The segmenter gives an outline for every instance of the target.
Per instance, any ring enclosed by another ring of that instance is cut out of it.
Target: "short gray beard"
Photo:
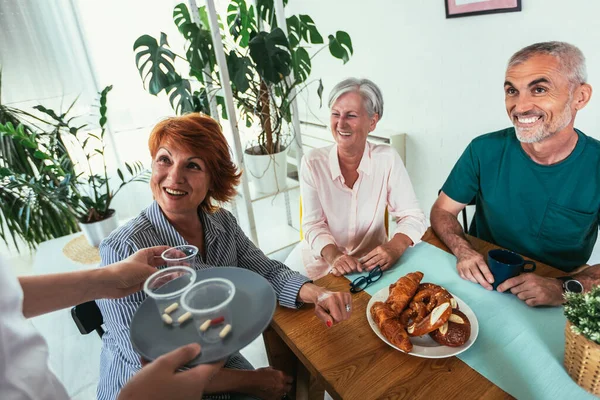
[[[516,135],[518,139],[521,143],[537,143],[545,139],[549,138],[553,136],[557,133],[561,131],[568,126],[572,118],[572,114],[570,106],[571,100],[571,96],[570,96],[560,116],[560,120],[558,122],[558,128],[551,132],[545,131],[543,123],[532,135],[526,135],[525,131],[521,132],[518,126],[514,123]]]

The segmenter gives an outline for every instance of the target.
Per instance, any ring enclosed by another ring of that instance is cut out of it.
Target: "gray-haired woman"
[[[314,279],[329,271],[336,275],[372,269],[379,265],[384,270],[394,265],[407,248],[419,242],[427,227],[425,217],[419,205],[406,170],[397,152],[387,145],[378,145],[367,142],[367,137],[376,127],[383,114],[383,98],[380,90],[371,80],[350,78],[341,82],[334,87],[329,98],[331,132],[337,144],[325,148],[313,149],[303,159],[301,169],[301,188],[303,215],[302,225],[306,247],[310,249],[312,259],[303,256],[308,275]],[[386,209],[397,223],[390,241],[386,232],[385,221]]]

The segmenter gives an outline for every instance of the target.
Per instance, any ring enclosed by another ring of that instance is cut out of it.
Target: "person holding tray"
[[[154,267],[161,264],[160,254],[167,248],[162,246],[141,250],[124,260],[100,270],[86,270],[66,273],[15,277],[8,273],[8,266],[0,262],[0,308],[2,315],[0,322],[0,398],[6,399],[67,400],[69,396],[48,365],[48,349],[45,341],[26,319],[102,297],[117,298],[138,291],[146,278],[156,271]],[[198,399],[202,394],[204,386],[222,366],[222,362],[198,366],[183,373],[176,373],[177,369],[186,364],[196,356],[200,350],[197,344],[181,347],[163,356],[144,368],[126,383],[119,396],[119,400],[188,399]]]
[[[348,318],[351,311],[351,298],[349,293],[334,293],[312,284],[309,279],[290,269],[281,263],[267,258],[246,236],[232,214],[218,205],[232,199],[241,174],[232,161],[228,145],[218,123],[206,115],[194,113],[164,120],[155,126],[149,138],[149,147],[152,158],[152,175],[150,184],[155,201],[135,218],[115,231],[100,244],[100,252],[103,266],[121,260],[139,249],[159,245],[178,246],[187,244],[196,246],[199,250],[192,264],[193,269],[235,266],[253,271],[267,279],[275,291],[280,305],[297,309],[304,303],[315,303],[315,314],[328,326]],[[107,328],[103,339],[100,380],[97,392],[98,400],[115,399],[123,384],[141,368],[139,357],[133,348],[129,336],[129,327],[134,313],[147,296],[142,290],[122,299],[98,301]],[[205,394],[218,394],[223,397],[238,398],[280,398],[291,389],[292,378],[277,370],[270,368],[254,369],[238,352],[230,357],[223,368],[206,387]]]

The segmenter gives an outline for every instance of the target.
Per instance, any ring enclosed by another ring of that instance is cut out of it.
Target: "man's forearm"
[[[99,283],[101,280],[102,269],[96,269],[94,270],[89,270],[65,273],[19,277],[19,281],[21,285],[24,295],[23,306],[23,314],[28,318],[65,308],[102,297],[101,289],[102,287]]]
[[[431,211],[430,219],[432,228],[437,235],[451,251],[457,257],[466,250],[474,250],[464,235],[463,230],[455,215],[440,208],[434,207]]]
[[[592,287],[596,286],[600,284],[600,264],[596,264],[589,267],[574,276],[574,278],[581,282],[584,288],[584,291],[588,291],[592,289]]]

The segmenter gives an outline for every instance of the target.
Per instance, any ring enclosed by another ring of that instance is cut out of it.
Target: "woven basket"
[[[569,375],[576,383],[587,391],[595,395],[600,395],[600,345],[586,338],[582,335],[573,333],[571,329],[572,324],[567,320],[565,331],[565,350],[564,365]]]

